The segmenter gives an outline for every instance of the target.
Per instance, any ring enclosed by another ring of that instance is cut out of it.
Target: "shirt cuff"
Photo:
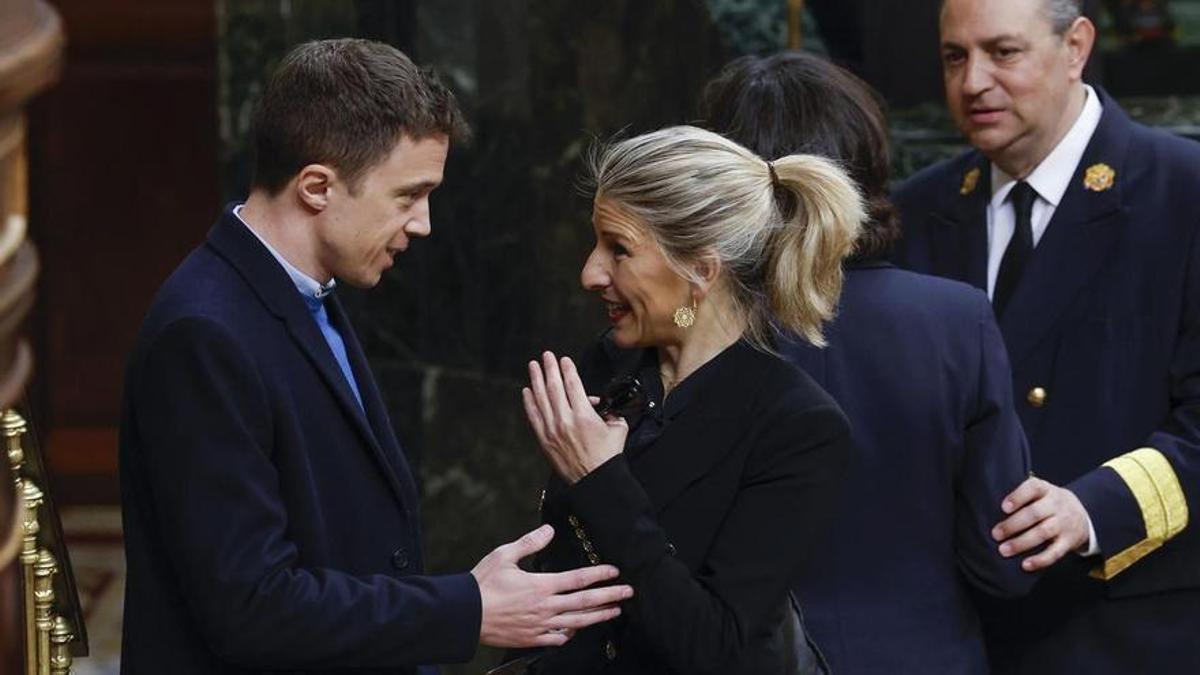
[[[1085,509],[1085,516],[1088,527],[1088,540],[1086,548],[1077,549],[1076,553],[1082,557],[1087,557],[1096,555],[1100,553],[1096,532],[1090,516]]]

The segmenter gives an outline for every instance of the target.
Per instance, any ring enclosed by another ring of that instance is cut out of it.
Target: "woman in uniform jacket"
[[[831,316],[841,285],[841,261],[849,252],[864,212],[857,192],[839,168],[822,158],[797,155],[768,162],[720,136],[692,127],[674,127],[619,142],[596,153],[593,161],[595,246],[582,269],[582,284],[603,306],[613,327],[579,364],[547,353],[529,365],[531,385],[522,392],[528,419],[555,474],[546,493],[542,516],[560,532],[540,562],[544,569],[567,569],[582,564],[614,563],[635,592],[618,619],[601,628],[584,630],[563,647],[544,654],[529,672],[761,675],[819,672],[790,600],[789,587],[807,559],[823,553],[811,546],[832,519],[831,507],[849,456],[848,426],[838,407],[812,380],[774,355],[772,314],[779,323],[819,344],[822,324]],[[642,393],[615,397],[626,409],[603,416],[594,409],[595,396],[615,383]]]
[[[986,295],[968,285],[898,270],[883,259],[900,230],[886,191],[890,168],[886,118],[867,84],[818,56],[788,51],[768,58],[746,57],[732,62],[707,86],[701,107],[708,126],[768,158],[803,152],[828,156],[846,168],[869,202],[869,217],[847,270],[837,318],[827,327],[827,346],[818,349],[802,333],[779,343],[782,354],[823,386],[843,408],[851,423],[855,452],[834,525],[823,540],[808,540],[822,552],[808,573],[793,584],[812,634],[837,674],[987,673],[987,660],[972,591],[1000,597],[1027,593],[1038,577],[1021,569],[1019,558],[1003,558],[990,530],[1005,517],[1000,507],[1005,496],[1028,476],[1028,447],[1014,408],[1007,354]]]

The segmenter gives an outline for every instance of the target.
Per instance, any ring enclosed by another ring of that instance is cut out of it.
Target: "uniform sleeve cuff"
[[[1156,449],[1147,447],[1138,449],[1109,461],[1101,469],[1092,472],[1072,484],[1090,514],[1097,514],[1089,502],[1100,505],[1104,503],[1103,494],[1124,493],[1119,502],[1127,504],[1131,501],[1136,508],[1122,508],[1120,512],[1109,511],[1122,526],[1119,530],[1107,524],[1105,514],[1098,514],[1099,542],[1103,542],[1104,563],[1092,572],[1093,577],[1108,580],[1119,574],[1175,536],[1187,526],[1189,516],[1187,503],[1178,478],[1168,459]],[[1138,536],[1128,537],[1129,532],[1138,530]],[[1113,530],[1115,535],[1110,537],[1105,530]],[[1127,521],[1132,519],[1136,524],[1131,527]]]

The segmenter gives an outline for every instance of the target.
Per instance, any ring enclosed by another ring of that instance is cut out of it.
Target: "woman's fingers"
[[[572,409],[578,413],[583,414],[592,409],[592,405],[581,380],[575,365],[569,357],[562,357],[560,364],[564,387]]]
[[[546,440],[545,433],[545,423],[534,399],[534,395],[530,387],[523,387],[521,393],[523,406],[531,427],[540,443],[544,445]]]
[[[544,376],[540,364],[536,361],[531,361],[529,365],[530,381],[530,388],[534,403],[539,412],[544,424],[544,429],[548,434],[553,428],[555,423],[554,412],[549,400]]]
[[[558,361],[553,352],[545,351],[542,356],[542,365],[545,378],[547,396],[553,409],[556,420],[565,421],[569,419],[571,411],[571,405],[567,397],[562,374],[559,368]]]

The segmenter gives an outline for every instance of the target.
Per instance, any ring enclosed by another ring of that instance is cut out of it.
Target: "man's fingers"
[[[1045,496],[1048,486],[1046,482],[1031,476],[1003,499],[1001,506],[1004,513],[1011,514],[1028,503]]]
[[[561,593],[579,590],[618,577],[618,569],[610,565],[596,565],[562,572],[544,574],[550,590],[555,593]]]
[[[1022,569],[1029,572],[1035,571],[1049,567],[1054,564],[1070,551],[1070,547],[1064,537],[1060,537],[1043,551],[1022,561]]]
[[[554,647],[564,645],[574,634],[567,632],[552,631],[536,635],[531,639],[520,644],[513,645],[517,647]]]
[[[544,524],[536,529],[526,533],[517,540],[499,547],[496,551],[502,551],[505,560],[514,564],[520,560],[541,550],[550,543],[554,534],[553,527],[548,524]]]
[[[1001,542],[1013,536],[1024,532],[1051,515],[1053,515],[1053,511],[1043,498],[1025,506],[994,527],[992,531],[992,536],[996,541]]]
[[[572,593],[557,595],[550,599],[548,606],[554,613],[583,612],[590,611],[597,608],[614,605],[633,596],[633,592],[631,587],[627,585],[614,585],[577,591]]]
[[[1058,518],[1048,518],[1016,537],[1008,540],[1000,545],[999,550],[1002,556],[1011,557],[1031,550],[1059,536]]]
[[[560,627],[569,633],[582,629],[595,624],[611,620],[620,615],[621,611],[618,606],[603,606],[588,610],[560,614],[551,620],[553,624]]]

